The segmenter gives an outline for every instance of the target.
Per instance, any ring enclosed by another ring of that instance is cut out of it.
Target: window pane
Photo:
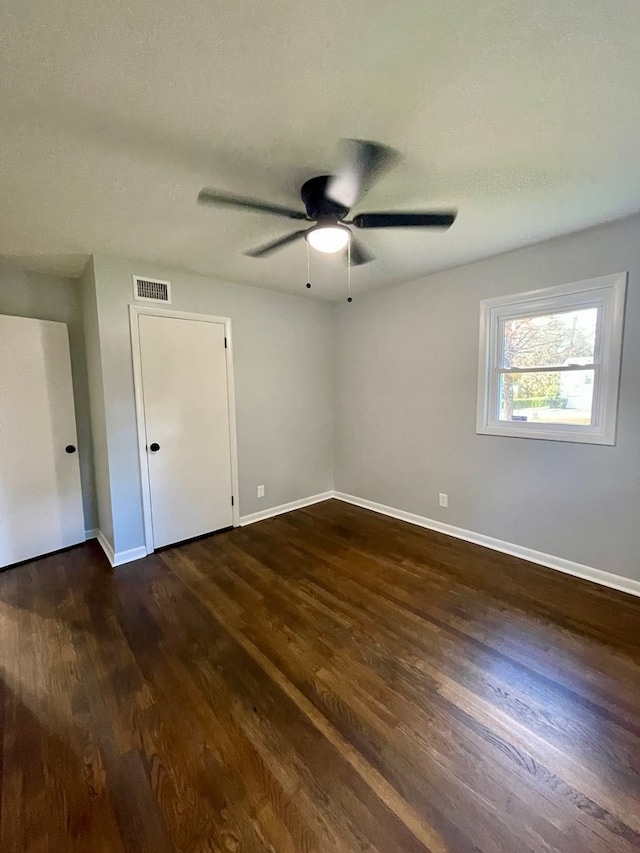
[[[595,352],[595,340],[598,309],[594,307],[563,312],[505,320],[502,325],[503,347],[503,367],[549,367],[562,366],[573,363],[584,364],[593,363]]]
[[[587,370],[502,374],[499,391],[499,420],[506,421],[590,425],[592,420],[592,407],[594,383],[594,369]]]

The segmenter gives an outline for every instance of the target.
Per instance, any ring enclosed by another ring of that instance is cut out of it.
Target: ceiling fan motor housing
[[[301,189],[301,197],[306,209],[309,218],[318,222],[342,220],[348,213],[349,209],[333,201],[325,196],[326,186],[331,177],[326,175],[313,178],[305,182]]]

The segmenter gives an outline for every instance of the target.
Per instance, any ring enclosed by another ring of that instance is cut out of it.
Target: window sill
[[[615,436],[608,435],[601,432],[594,432],[578,431],[568,426],[568,429],[548,428],[544,425],[536,426],[514,426],[506,424],[500,424],[477,426],[476,434],[483,435],[501,436],[524,439],[534,439],[567,442],[615,446]]]

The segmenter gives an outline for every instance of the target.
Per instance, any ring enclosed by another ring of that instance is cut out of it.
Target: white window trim
[[[521,294],[484,300],[480,304],[480,332],[477,419],[477,434],[611,445],[615,442],[625,296],[628,273],[624,272]],[[547,424],[532,422],[507,422],[498,420],[499,328],[504,319],[578,308],[598,307],[602,310],[596,339],[593,423],[589,425]]]

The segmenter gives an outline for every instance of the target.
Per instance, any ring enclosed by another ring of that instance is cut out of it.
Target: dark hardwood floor
[[[460,853],[637,853],[640,849],[640,600],[331,500],[310,508],[165,551],[111,572],[96,542],[0,574],[0,847],[1,853],[87,851],[192,851],[300,853],[354,851]]]

